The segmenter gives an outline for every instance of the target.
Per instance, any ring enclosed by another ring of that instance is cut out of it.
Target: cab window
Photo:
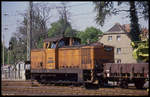
[[[76,39],[73,43],[73,45],[80,45],[80,42],[77,40]]]
[[[65,44],[64,40],[62,40],[58,43],[58,47],[66,46],[65,45]]]
[[[48,48],[48,44],[47,42],[45,48]]]
[[[52,42],[51,44],[51,48],[56,48],[56,42]]]

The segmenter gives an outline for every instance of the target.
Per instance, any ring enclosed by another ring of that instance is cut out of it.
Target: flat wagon
[[[137,89],[138,88],[143,88],[143,86],[146,80],[149,79],[149,63],[105,63],[104,66],[104,76],[105,80],[110,81],[117,81],[119,86],[124,87],[122,88],[126,88],[128,87],[128,83],[134,83]]]

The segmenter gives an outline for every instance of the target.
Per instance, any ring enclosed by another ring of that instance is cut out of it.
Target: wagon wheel
[[[138,89],[142,89],[144,85],[145,81],[143,80],[138,80],[133,83],[135,83],[135,87]]]
[[[128,82],[124,80],[120,82],[120,87],[122,88],[126,88],[127,90],[128,86]]]

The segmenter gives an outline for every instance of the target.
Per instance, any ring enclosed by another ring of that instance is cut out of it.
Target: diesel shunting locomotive
[[[65,82],[80,83],[89,82],[93,83],[97,81],[98,82],[100,82],[103,77],[103,64],[107,62],[113,63],[114,61],[114,48],[111,46],[104,45],[100,43],[95,43],[87,45],[82,45],[80,44],[81,40],[79,38],[71,37],[57,37],[53,38],[48,38],[44,40],[43,49],[32,49],[31,52],[31,78],[39,81],[40,82]]]

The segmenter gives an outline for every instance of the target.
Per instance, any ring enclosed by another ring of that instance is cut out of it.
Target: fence
[[[1,75],[2,73],[2,80],[26,80],[25,75],[25,70],[26,72],[25,68],[25,64],[23,63],[19,63],[16,65],[12,65],[3,67],[1,71],[2,71]]]
[[[5,70],[3,71],[2,72],[2,79],[5,80],[25,80],[25,70],[20,71],[16,70],[18,71],[6,70],[8,71]]]

